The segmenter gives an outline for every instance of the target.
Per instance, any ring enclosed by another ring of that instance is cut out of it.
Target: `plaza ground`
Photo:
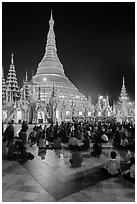
[[[22,165],[15,161],[8,161],[6,155],[7,150],[5,145],[3,142],[2,158],[2,201],[5,202],[122,202],[135,202],[135,185],[130,182],[125,180],[120,176],[113,178],[109,178],[108,176],[104,176],[100,170],[107,158],[111,148],[105,147],[103,149],[103,153],[100,158],[95,158],[90,156],[90,151],[82,152],[83,156],[83,160],[82,167],[76,168],[74,169],[70,167],[69,159],[71,155],[70,151],[63,147],[62,152],[51,150],[47,150],[45,157],[42,155],[38,154],[38,149],[37,145],[30,147],[27,144],[27,151],[32,152],[35,157],[33,160],[29,160]],[[124,152],[119,151],[120,159],[123,160],[125,156]]]

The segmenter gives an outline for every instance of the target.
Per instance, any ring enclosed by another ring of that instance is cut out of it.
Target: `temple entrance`
[[[45,122],[44,119],[44,112],[40,111],[38,113],[38,118],[37,122],[40,123],[44,123]]]
[[[22,121],[22,113],[23,112],[19,111],[17,113],[17,123],[21,123]]]

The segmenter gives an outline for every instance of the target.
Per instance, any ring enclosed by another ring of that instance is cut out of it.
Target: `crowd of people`
[[[3,141],[7,141],[8,153],[8,158],[12,159],[20,155],[21,163],[25,162],[29,159],[33,159],[35,157],[30,153],[26,152],[25,144],[28,143],[31,147],[36,143],[40,151],[46,151],[47,149],[56,150],[62,150],[62,144],[67,144],[67,148],[72,152],[72,158],[70,158],[70,162],[72,167],[77,167],[81,166],[83,160],[81,153],[84,150],[91,150],[91,143],[93,143],[93,147],[91,153],[92,156],[99,157],[102,153],[102,143],[107,143],[111,141],[114,147],[122,149],[123,151],[127,151],[127,160],[129,160],[125,162],[132,165],[126,165],[126,167],[129,166],[129,172],[123,177],[126,178],[133,177],[133,164],[134,166],[136,161],[133,161],[134,156],[133,152],[135,151],[135,128],[134,124],[130,123],[125,123],[121,124],[116,122],[113,120],[93,120],[95,121],[85,119],[81,120],[76,120],[76,119],[71,122],[61,122],[61,124],[56,123],[56,124],[51,123],[50,126],[45,125],[43,129],[41,125],[35,125],[29,135],[27,137],[28,126],[27,122],[23,121],[21,129],[17,138],[14,137],[14,128],[11,120],[3,134]],[[107,172],[110,174],[114,174],[115,171],[116,175],[120,173],[120,164],[116,160],[116,152],[112,151],[110,158],[106,164],[104,168],[103,172]],[[132,166],[132,177],[130,174],[130,169]],[[114,167],[114,169],[110,169]]]

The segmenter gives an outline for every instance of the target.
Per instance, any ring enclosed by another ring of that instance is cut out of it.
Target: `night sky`
[[[95,3],[91,2],[85,3],[81,2],[73,3],[75,2],[39,3],[27,3],[2,3],[2,66],[3,64],[5,79],[8,72],[10,63],[11,54],[12,50],[14,54],[14,59],[19,86],[21,87],[23,79],[25,78],[25,71],[28,70],[28,78],[31,79],[32,69],[35,75],[39,61],[40,62],[43,57],[49,28],[49,23],[51,8],[53,11],[53,17],[55,22],[54,29],[56,38],[57,52],[60,60],[64,67],[65,74],[84,95],[91,95],[93,103],[97,102],[97,98],[98,94],[105,95],[109,95],[111,102],[118,99],[122,84],[122,77],[125,77],[126,86],[128,94],[131,100],[134,100],[135,96],[135,24],[135,4],[126,2],[122,3],[101,3],[99,2]]]

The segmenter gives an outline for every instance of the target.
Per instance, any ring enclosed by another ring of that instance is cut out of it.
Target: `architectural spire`
[[[127,100],[128,99],[125,85],[125,78],[123,76],[123,82],[120,95],[119,99],[122,100]]]
[[[49,30],[47,36],[47,41],[46,45],[45,52],[43,59],[41,61],[38,66],[37,72],[35,76],[33,76],[34,81],[38,81],[38,80],[42,82],[43,80],[44,82],[45,75],[58,75],[65,76],[63,66],[60,61],[57,54],[56,42],[55,40],[54,25],[53,14],[51,10],[51,14],[49,22]]]
[[[125,80],[123,76],[123,86],[125,86]]]
[[[4,75],[4,71],[2,66],[2,101],[3,105],[6,99],[6,85]]]
[[[6,84],[8,90],[9,88],[8,94],[10,98],[10,103],[11,101],[11,95],[14,102],[15,101],[17,100],[18,101],[20,97],[20,93],[17,80],[15,67],[13,59],[13,52],[11,55],[11,62],[8,74]]]
[[[28,80],[27,69],[26,72],[25,80],[27,83]]]
[[[12,51],[11,58],[11,65],[15,64],[14,63],[13,56],[14,56]]]

